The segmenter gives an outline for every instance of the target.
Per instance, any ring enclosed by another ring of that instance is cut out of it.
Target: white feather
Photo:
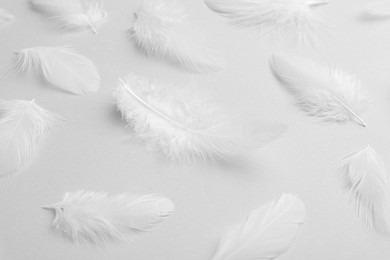
[[[100,86],[100,77],[96,67],[90,60],[83,56],[78,54],[68,47],[36,47],[15,51],[15,57],[10,67],[9,71],[32,72],[40,76],[50,84],[63,90],[79,95],[97,91]]]
[[[308,115],[321,121],[332,123],[342,123],[353,120],[365,127],[366,125],[359,115],[368,109],[370,102],[361,87],[360,81],[356,76],[348,74],[339,68],[329,68],[307,59],[292,55],[279,53],[273,55],[270,59],[270,65],[275,75],[291,93],[295,97],[297,105]]]
[[[14,22],[15,21],[15,17],[6,10],[1,8],[0,9],[0,28],[4,26],[8,25]]]
[[[364,13],[369,16],[379,18],[390,18],[390,3],[389,1],[385,1],[381,0],[383,1],[374,1],[369,3],[365,5],[364,9]]]
[[[3,176],[17,173],[25,167],[29,162],[36,148],[37,143],[51,127],[54,122],[60,118],[60,117],[42,108],[36,104],[34,100],[30,101],[18,100],[14,100],[8,101],[4,100],[0,100],[0,176]]]
[[[251,212],[242,222],[235,226],[225,235],[221,239],[217,252],[212,259],[217,260],[260,260],[273,259],[284,253],[291,248],[295,241],[299,229],[304,222],[305,216],[305,208],[303,202],[295,196],[288,194],[283,194],[277,200],[270,202],[259,208]]]
[[[220,70],[225,67],[225,62],[217,50],[208,43],[200,39],[202,35],[199,31],[196,31],[194,25],[190,26],[187,22],[185,8],[179,1],[175,0],[171,1],[167,0],[144,0],[140,8],[135,14],[136,19],[130,31],[130,35],[136,46],[147,55],[172,61],[199,72],[212,72]]]
[[[75,30],[90,29],[96,34],[99,27],[106,21],[107,13],[103,8],[101,4],[97,2],[93,2],[86,0],[30,0],[30,3],[33,9],[38,11],[42,13],[47,16],[50,20],[54,21],[61,29],[68,30]]]
[[[206,5],[212,10],[230,19],[232,23],[240,28],[253,28],[264,34],[270,34],[280,39],[284,39],[286,35],[293,34],[301,41],[314,43],[318,36],[319,31],[325,27],[322,22],[312,11],[312,7],[319,5],[328,3],[328,0],[205,0]]]
[[[114,94],[118,109],[133,131],[135,137],[144,143],[149,150],[161,152],[169,158],[173,160],[187,161],[191,159],[222,159],[255,149],[276,138],[286,129],[282,126],[268,123],[253,122],[251,126],[243,126],[229,114],[222,111],[206,99],[194,93],[181,89],[173,89],[171,85],[169,90],[156,82],[152,82],[135,75],[130,75],[121,81]]]
[[[351,200],[355,207],[359,218],[370,228],[372,228],[381,233],[389,233],[390,229],[390,188],[388,182],[388,175],[382,161],[376,152],[369,146],[351,154],[338,162],[337,171],[342,179],[344,188],[349,192]]]
[[[77,192],[69,192],[65,194],[63,200],[51,206],[45,206],[44,209],[53,209],[55,212],[55,218],[53,221],[53,227],[61,231],[65,237],[76,244],[89,242],[89,243],[101,245],[107,242],[120,240],[125,241],[132,242],[139,233],[150,231],[159,223],[172,214],[174,210],[174,204],[168,199],[154,194],[141,196],[126,194],[124,193],[109,197],[106,193],[100,192],[81,191]]]

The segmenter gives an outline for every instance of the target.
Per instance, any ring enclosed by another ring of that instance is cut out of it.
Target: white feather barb
[[[0,8],[0,28],[8,25],[14,22],[15,21],[15,17],[8,11],[4,9]]]
[[[364,112],[368,109],[370,102],[361,87],[360,81],[356,76],[348,74],[339,68],[329,68],[310,60],[293,55],[288,54],[276,53],[270,59],[270,65],[275,75],[294,97],[298,106],[308,115],[323,122],[334,123],[344,123],[352,120],[365,127],[366,123],[361,119],[360,114]]]
[[[212,10],[220,14],[225,17],[229,18],[232,23],[240,28],[253,28],[264,34],[270,34],[278,39],[285,39],[287,35],[292,34],[296,36],[302,43],[313,43],[317,40],[319,31],[325,27],[323,23],[312,11],[312,7],[328,3],[328,0],[259,0],[255,1],[251,0],[205,0],[206,5]]]
[[[367,3],[364,8],[364,14],[366,14],[368,16],[375,18],[390,18],[390,3],[389,1],[385,1],[381,0],[383,1],[375,1]]]
[[[107,13],[99,2],[93,2],[86,0],[30,0],[30,3],[33,9],[47,16],[51,20],[57,24],[61,29],[70,31],[88,29],[92,30],[93,33],[97,34],[97,29],[106,21]]]
[[[287,194],[283,194],[277,200],[270,202],[259,208],[251,212],[244,220],[234,227],[226,234],[222,238],[218,248],[212,260],[236,260],[273,259],[284,253],[293,246],[298,232],[305,219],[305,208],[303,203],[300,199],[293,195]]]
[[[36,148],[38,142],[50,129],[55,121],[56,121],[62,118],[38,106],[35,101],[13,100],[8,101],[0,99],[0,176],[4,176],[17,173],[27,166]]]
[[[120,241],[133,242],[139,233],[150,231],[158,224],[174,213],[174,204],[168,199],[155,194],[145,195],[132,195],[124,193],[113,196],[109,196],[105,193],[101,192],[81,191],[78,192],[69,192],[65,194],[63,200],[51,206],[43,206],[44,209],[54,210],[55,216],[53,223],[53,227],[61,231],[65,237],[76,244],[87,243],[102,245],[108,242]]]
[[[341,178],[345,189],[350,194],[350,198],[356,209],[359,218],[370,228],[374,229],[380,233],[389,233],[390,229],[390,188],[388,182],[388,176],[382,161],[376,152],[371,147],[367,146],[367,147],[351,154],[338,162],[337,167],[337,171]]]
[[[7,74],[13,71],[26,72],[31,72],[43,78],[45,81],[54,86],[68,92],[80,95],[95,92],[100,88],[100,77],[96,67],[89,59],[73,51],[71,48],[63,46],[64,47],[37,47],[20,50],[15,52],[15,56],[6,74]]]
[[[187,161],[191,159],[219,160],[258,148],[265,143],[277,138],[286,129],[282,126],[274,124],[257,122],[250,126],[245,127],[236,122],[225,113],[221,111],[205,99],[187,91],[176,89],[169,91],[159,83],[149,81],[141,77],[132,74],[121,81],[114,94],[118,109],[133,131],[135,137],[145,144],[149,150],[161,152],[169,158],[173,160]]]
[[[171,1],[167,0],[144,0],[140,8],[135,14],[135,22],[129,32],[131,38],[139,49],[146,55],[168,60],[182,65],[197,72],[212,72],[220,70],[225,67],[225,61],[219,53],[216,48],[212,47],[206,40],[201,39],[202,36],[200,32],[195,30],[195,23],[189,26],[185,8],[179,1],[175,0]]]

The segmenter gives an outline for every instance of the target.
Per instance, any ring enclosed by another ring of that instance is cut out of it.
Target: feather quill
[[[169,199],[153,194],[140,196],[123,193],[111,197],[102,192],[80,191],[78,192],[69,192],[65,194],[62,201],[57,203],[52,206],[45,206],[44,209],[54,210],[55,216],[53,223],[53,227],[61,231],[65,237],[76,244],[85,243],[90,243],[100,245],[104,244],[108,242],[121,241],[133,242],[137,235],[143,232],[151,231],[154,227],[172,214],[174,210],[174,205]]]
[[[75,52],[70,47],[36,47],[16,51],[14,60],[11,63],[8,73],[12,71],[28,72],[32,72],[42,77],[47,82],[56,87],[68,92],[80,95],[93,92],[97,92],[100,86],[100,77],[96,67],[89,59]]]
[[[168,60],[182,65],[197,72],[212,72],[220,70],[225,67],[225,62],[217,50],[205,41],[200,40],[201,36],[200,32],[195,30],[194,25],[189,26],[185,8],[178,0],[144,0],[139,10],[135,14],[135,22],[129,32],[131,38],[137,47],[146,55]]]
[[[212,10],[230,19],[233,24],[240,28],[253,28],[264,34],[270,34],[279,39],[284,39],[286,35],[292,33],[296,35],[301,42],[314,43],[318,36],[319,31],[325,27],[323,23],[312,11],[312,7],[328,3],[328,0],[239,0],[205,0],[206,5]]]
[[[91,2],[87,0],[30,0],[30,3],[33,9],[45,15],[62,29],[70,31],[90,29],[93,33],[97,34],[97,29],[106,21],[107,13],[99,2]]]
[[[8,25],[14,22],[15,21],[15,17],[6,10],[1,8],[0,9],[0,28],[4,26]]]
[[[222,238],[218,248],[212,260],[236,260],[273,259],[284,253],[291,248],[295,241],[299,229],[304,222],[305,216],[305,208],[303,202],[295,196],[288,194],[283,194],[277,200],[270,202],[259,208],[251,212],[242,222],[235,226],[226,234]]]
[[[27,165],[36,149],[37,143],[49,130],[55,121],[59,120],[60,117],[38,106],[34,100],[30,101],[18,100],[0,100],[0,176],[4,176],[17,173]]]
[[[283,84],[295,98],[297,105],[308,115],[321,121],[331,123],[344,123],[348,121],[353,120],[362,126],[366,126],[365,122],[361,119],[359,115],[368,109],[370,102],[368,98],[361,87],[360,80],[355,76],[349,74],[338,68],[329,68],[307,59],[292,55],[279,53],[273,55],[270,59],[270,65],[275,75]]]
[[[364,10],[364,14],[366,14],[368,16],[376,18],[390,18],[390,2],[388,1],[374,1],[365,5]]]
[[[389,233],[390,229],[390,188],[388,182],[388,176],[382,161],[376,152],[371,147],[367,146],[367,147],[351,154],[338,162],[336,169],[342,180],[344,188],[350,194],[350,198],[356,209],[359,218],[370,228],[375,230],[380,233]]]
[[[123,117],[131,127],[135,136],[151,151],[159,151],[172,160],[187,161],[192,159],[221,160],[248,151],[255,149],[276,138],[285,130],[284,126],[268,123],[257,122],[250,126],[245,127],[211,103],[206,99],[185,91],[175,90],[168,91],[161,83],[151,82],[139,76],[131,74],[123,80],[120,79],[120,83],[114,94],[117,106]]]

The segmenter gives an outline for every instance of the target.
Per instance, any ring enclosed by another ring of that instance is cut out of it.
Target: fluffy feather
[[[358,78],[345,72],[339,68],[330,68],[326,67],[307,59],[292,55],[279,53],[273,55],[270,59],[270,65],[275,75],[284,85],[295,98],[298,106],[308,115],[324,122],[334,123],[342,123],[353,120],[365,127],[366,125],[359,115],[367,110],[370,103],[366,95],[362,90],[360,82]]]
[[[206,5],[212,10],[230,19],[232,23],[241,28],[249,27],[254,28],[260,32],[266,34],[270,33],[280,39],[291,33],[295,34],[301,42],[315,42],[319,31],[324,28],[323,22],[312,12],[312,7],[319,5],[328,3],[328,0],[205,0]]]
[[[103,8],[101,4],[97,2],[91,2],[87,0],[30,0],[30,3],[33,9],[44,14],[51,20],[55,22],[61,29],[68,30],[75,30],[90,29],[96,34],[99,27],[106,21],[107,13]]]
[[[195,26],[189,26],[186,17],[186,11],[183,5],[179,1],[175,0],[171,1],[167,0],[144,0],[140,8],[135,14],[136,19],[130,31],[130,36],[138,48],[147,55],[172,61],[199,72],[211,72],[220,70],[224,68],[225,64],[223,59],[216,49],[209,44],[200,40],[201,34],[194,30]]]
[[[359,218],[370,228],[372,228],[381,233],[389,233],[390,229],[390,188],[388,182],[388,177],[382,161],[376,152],[369,146],[351,154],[338,162],[337,171],[341,178],[342,179],[344,188],[349,192],[351,200],[355,207]]]
[[[277,137],[285,130],[283,126],[272,124],[256,122],[249,126],[242,125],[228,114],[221,111],[206,99],[184,90],[174,89],[169,85],[169,91],[157,82],[151,82],[141,77],[134,75],[130,75],[121,81],[114,94],[117,106],[123,117],[131,127],[135,136],[144,143],[149,150],[161,152],[172,160],[186,161],[197,158],[202,159],[224,159],[237,154],[255,149]]]
[[[10,14],[7,10],[0,8],[0,28],[4,26],[8,25],[14,22],[15,18],[12,14]]]
[[[259,208],[253,211],[240,223],[232,228],[230,232],[223,236],[221,240],[217,251],[212,260],[235,260],[274,259],[288,250],[294,243],[299,229],[304,222],[305,216],[305,208],[303,202],[295,196],[288,194],[284,194],[275,201],[270,202]]]
[[[75,243],[89,243],[101,245],[107,242],[120,240],[132,242],[139,233],[150,231],[159,223],[172,214],[174,210],[174,204],[168,199],[154,194],[140,196],[125,194],[120,194],[110,197],[106,193],[85,191],[69,192],[65,194],[63,200],[51,206],[45,206],[44,209],[53,209],[55,213],[55,218],[53,221],[53,226],[64,234],[66,238]]]
[[[3,176],[17,173],[27,165],[31,158],[36,148],[37,143],[42,136],[49,130],[54,122],[60,118],[60,117],[42,108],[36,104],[34,100],[30,101],[18,100],[12,100],[8,101],[4,100],[0,100],[0,176]]]
[[[14,59],[10,66],[9,71],[33,72],[39,75],[50,84],[69,92],[79,95],[97,91],[100,86],[100,77],[96,67],[90,60],[83,56],[78,54],[68,47],[35,47],[16,51]]]
[[[377,18],[390,18],[390,3],[389,1],[385,1],[381,0],[383,1],[377,1],[371,2],[365,5],[364,9],[364,13],[368,16],[374,17]]]

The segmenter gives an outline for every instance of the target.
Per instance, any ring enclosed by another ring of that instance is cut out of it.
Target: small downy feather
[[[385,1],[381,0],[383,1],[376,1],[370,2],[364,6],[364,14],[370,17],[377,18],[390,18],[390,3],[389,1]]]
[[[29,162],[36,148],[38,142],[49,130],[55,121],[56,121],[62,118],[57,115],[52,113],[38,106],[34,100],[30,101],[20,100],[0,100],[0,176],[4,176],[17,173],[25,168]]]
[[[0,9],[0,28],[8,25],[14,22],[15,21],[15,17],[6,10],[1,8]]]
[[[300,199],[293,195],[287,194],[283,194],[277,200],[270,202],[259,208],[251,212],[242,222],[235,226],[226,234],[222,238],[218,248],[212,260],[236,260],[273,259],[284,253],[292,247],[295,241],[297,234],[305,219],[305,208],[303,203]]]
[[[53,227],[61,231],[65,237],[76,244],[87,243],[102,245],[108,242],[122,241],[133,242],[139,233],[150,231],[159,223],[174,213],[174,204],[168,199],[154,194],[138,196],[124,193],[113,196],[109,196],[103,192],[80,191],[78,192],[69,192],[65,194],[63,200],[51,206],[43,206],[44,209],[54,210],[55,216],[53,223]]]
[[[233,156],[253,150],[280,136],[286,127],[276,124],[261,122],[252,122],[252,125],[246,126],[240,123],[239,118],[235,118],[218,107],[207,99],[191,90],[191,94],[186,88],[176,89],[174,85],[165,86],[158,82],[148,80],[136,75],[132,74],[121,80],[114,94],[118,109],[133,131],[133,135],[137,138],[146,146],[148,150],[160,152],[172,160],[187,161],[194,159],[215,160],[223,160]]]
[[[96,67],[89,59],[75,52],[70,47],[35,47],[16,51],[14,60],[11,63],[8,73],[12,71],[31,72],[40,76],[48,83],[65,91],[80,95],[95,92],[100,88],[100,77]]]
[[[70,31],[90,29],[93,33],[97,34],[97,29],[106,21],[107,13],[99,2],[93,2],[86,0],[30,0],[30,3],[33,9],[45,15],[62,29]]]
[[[382,161],[376,152],[371,147],[367,146],[367,147],[351,154],[338,162],[336,169],[342,180],[345,190],[350,194],[350,198],[356,209],[359,218],[370,228],[375,230],[380,233],[389,233],[390,229],[390,187],[388,183],[388,176]]]
[[[134,13],[135,17],[135,22],[129,32],[131,38],[139,49],[144,53],[149,56],[165,59],[182,65],[192,70],[199,72],[212,72],[220,70],[224,68],[225,64],[224,60],[215,47],[202,38],[201,30],[196,30],[196,24],[189,24],[184,6],[177,0],[144,0],[138,11]]]
[[[353,120],[362,126],[366,125],[359,115],[367,110],[370,104],[366,94],[361,87],[360,81],[356,76],[348,74],[339,68],[330,68],[304,58],[293,55],[279,53],[273,55],[270,59],[270,65],[275,75],[287,89],[295,98],[297,105],[309,116],[323,122],[332,123],[343,123]]]
[[[313,7],[328,3],[328,0],[259,0],[255,1],[251,0],[205,0],[206,5],[212,10],[220,14],[225,17],[229,18],[232,23],[240,28],[253,28],[264,34],[270,34],[276,38],[284,40],[288,34],[292,34],[296,36],[298,40],[304,43],[313,43],[317,40],[319,31],[325,27],[323,23],[313,12]]]

